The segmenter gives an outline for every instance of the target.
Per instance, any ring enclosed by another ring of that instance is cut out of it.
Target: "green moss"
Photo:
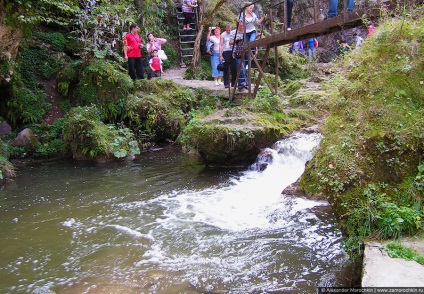
[[[126,105],[126,111],[131,125],[134,130],[146,133],[153,137],[157,140],[174,139],[179,135],[181,128],[185,125],[191,111],[196,104],[197,99],[193,92],[189,89],[178,85],[171,81],[163,79],[157,79],[150,81],[137,81],[136,88],[137,90],[136,95],[129,95]]]
[[[55,51],[63,52],[65,48],[66,40],[64,36],[64,35],[59,32],[43,33],[45,32],[38,32],[34,34],[39,37],[44,41],[51,45]]]
[[[349,237],[346,244],[352,248],[358,248],[362,238],[369,236],[381,238],[397,238],[404,234],[413,234],[423,230],[422,225],[416,221],[417,217],[422,218],[422,209],[424,201],[422,190],[412,189],[418,166],[423,162],[424,92],[422,85],[424,78],[424,62],[422,42],[424,35],[423,21],[390,19],[381,23],[378,30],[367,41],[360,50],[355,50],[338,66],[344,68],[345,77],[338,76],[327,84],[331,95],[329,100],[330,114],[322,128],[324,138],[313,160],[309,162],[300,182],[302,188],[311,192],[327,194],[341,222],[341,227]]]
[[[14,177],[15,175],[15,171],[13,166],[9,161],[9,157],[10,153],[7,144],[4,143],[2,139],[0,139],[0,181],[5,180],[3,179]]]

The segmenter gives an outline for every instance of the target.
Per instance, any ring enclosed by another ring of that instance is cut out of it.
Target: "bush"
[[[118,158],[124,157],[130,154],[139,154],[140,151],[136,142],[133,138],[133,134],[128,128],[117,129],[111,125],[105,125],[100,119],[100,111],[95,107],[79,107],[71,109],[67,116],[67,120],[64,129],[64,141],[71,150],[74,158],[109,158],[113,155]]]
[[[33,46],[24,50],[20,53],[18,58],[19,70],[21,74],[23,79],[28,83],[30,83],[29,87],[34,88],[37,84],[37,79],[38,77],[44,80],[49,80],[54,74],[58,73],[60,69],[65,62],[65,58],[60,58],[51,52],[48,48],[40,46]]]
[[[126,72],[119,69],[116,65],[104,60],[95,60],[90,64],[84,68],[77,93],[80,101],[84,105],[90,105],[94,104],[97,108],[108,120],[113,122],[120,121],[126,116],[125,111],[126,103],[126,99],[133,86],[133,82]]]
[[[7,115],[9,119],[15,123],[19,122],[28,123],[36,123],[41,122],[48,110],[50,106],[45,100],[46,95],[44,91],[36,90],[34,91],[27,88],[21,88],[16,91],[15,97],[8,101],[7,103],[9,110]]]
[[[70,90],[76,85],[78,84],[79,80],[79,72],[81,68],[82,64],[82,60],[77,60],[67,65],[63,70],[58,73],[57,80],[58,92],[62,95],[67,97],[69,93],[70,95]]]
[[[41,38],[46,42],[51,45],[55,51],[63,52],[65,49],[66,40],[63,34],[62,34],[58,32],[49,33],[39,32],[34,35],[41,37],[39,38]]]

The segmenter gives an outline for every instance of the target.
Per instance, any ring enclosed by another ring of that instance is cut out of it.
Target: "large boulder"
[[[30,150],[35,150],[40,146],[40,142],[36,135],[31,129],[27,128],[26,128],[20,132],[15,138],[10,141],[9,145],[16,147],[25,147],[29,149]]]
[[[262,117],[256,114],[247,112],[240,113],[235,110],[231,112],[227,109],[222,109],[196,123],[185,128],[180,138],[183,143],[190,149],[195,148],[202,158],[205,163],[209,165],[230,167],[233,166],[247,166],[253,163],[261,149],[270,146],[286,134],[282,126],[275,124],[271,124]]]
[[[4,120],[1,124],[0,122],[0,138],[1,136],[5,136],[9,134],[10,134],[11,130],[12,130],[10,125],[5,121]]]

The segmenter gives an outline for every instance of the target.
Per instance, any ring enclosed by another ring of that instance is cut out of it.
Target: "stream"
[[[318,134],[295,134],[289,138],[275,143],[273,147],[266,150],[267,156],[258,156],[258,162],[247,169],[222,169],[205,167],[194,158],[173,149],[144,153],[133,161],[102,164],[64,160],[31,163],[18,169],[18,176],[0,189],[0,293],[316,293],[316,286],[349,286],[353,270],[341,244],[342,237],[329,203],[281,194],[284,189],[299,178],[321,138]],[[264,171],[258,171],[264,160],[268,166]]]

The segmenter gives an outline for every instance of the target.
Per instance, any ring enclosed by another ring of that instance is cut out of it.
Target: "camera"
[[[217,27],[213,26],[209,28],[211,29],[209,30],[213,30]]]

